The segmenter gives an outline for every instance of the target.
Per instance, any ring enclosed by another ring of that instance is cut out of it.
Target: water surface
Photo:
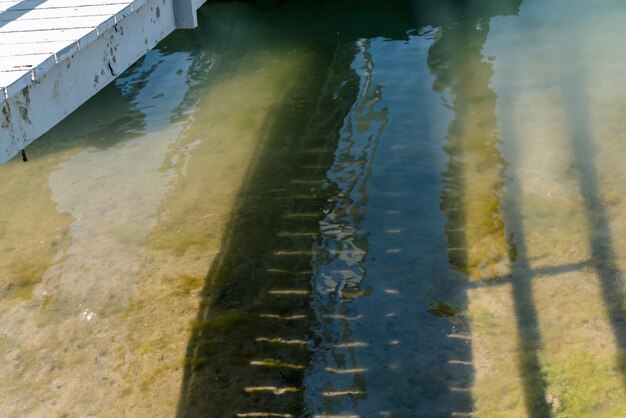
[[[501,0],[494,2],[360,2],[351,6],[310,2],[207,5],[201,9],[199,29],[174,33],[77,112],[28,149],[29,163],[14,160],[0,168],[0,377],[0,416],[409,417],[626,416],[626,303],[622,269],[626,268],[626,175],[622,160],[626,150],[626,54],[622,47],[626,9],[618,0],[582,1]]]

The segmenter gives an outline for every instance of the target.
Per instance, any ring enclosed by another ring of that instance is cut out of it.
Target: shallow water
[[[201,10],[198,30],[177,32],[28,150],[29,163],[14,160],[0,168],[0,394],[0,416],[168,416],[247,417],[626,416],[626,299],[623,271],[626,267],[626,174],[622,160],[626,150],[626,53],[624,47],[626,7],[618,0],[503,0],[495,2],[359,2],[348,7],[311,2],[206,5]]]

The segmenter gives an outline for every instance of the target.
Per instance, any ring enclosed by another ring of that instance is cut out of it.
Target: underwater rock
[[[431,306],[427,311],[432,315],[443,317],[452,317],[456,316],[459,312],[446,303],[438,299],[434,307]]]

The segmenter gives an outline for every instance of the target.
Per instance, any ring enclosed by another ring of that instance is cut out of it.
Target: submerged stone
[[[456,310],[446,303],[438,299],[433,307],[429,308],[428,311],[431,315],[446,317],[453,317],[457,315],[460,311]]]

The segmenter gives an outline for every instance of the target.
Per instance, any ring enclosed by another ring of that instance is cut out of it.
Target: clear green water
[[[618,0],[487,1],[307,2],[208,5],[202,8],[198,30],[176,32],[81,109],[28,149],[30,162],[12,161],[0,168],[0,416],[300,417],[626,417],[626,297],[622,270],[626,269],[626,117],[626,53],[624,49],[626,7]]]

